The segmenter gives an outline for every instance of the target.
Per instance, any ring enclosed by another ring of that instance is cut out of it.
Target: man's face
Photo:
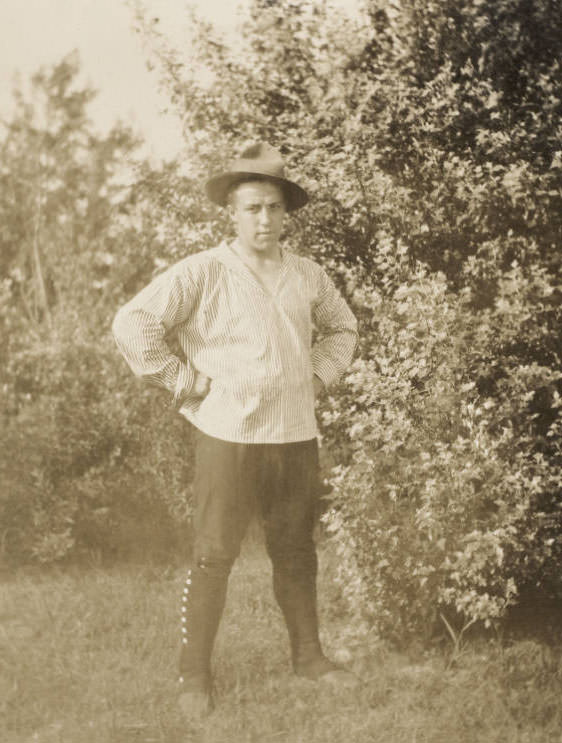
[[[282,189],[271,182],[252,181],[238,185],[232,196],[231,211],[239,242],[244,250],[249,252],[263,255],[276,251],[286,210]]]

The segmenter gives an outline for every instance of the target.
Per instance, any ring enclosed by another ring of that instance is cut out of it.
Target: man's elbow
[[[112,322],[111,329],[112,333],[115,338],[119,337],[120,333],[120,330],[122,322],[122,309],[119,309],[115,315]]]
[[[348,324],[345,330],[346,333],[349,338],[350,346],[352,346],[352,353],[355,352],[359,339],[358,322],[354,317]]]
[[[130,336],[130,328],[124,308],[120,308],[117,312],[113,320],[111,330],[113,337],[118,347],[121,349],[126,345],[126,339],[129,334]]]

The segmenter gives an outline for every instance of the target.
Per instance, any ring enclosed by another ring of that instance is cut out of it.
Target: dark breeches
[[[195,501],[193,562],[184,587],[182,614],[182,652],[180,658],[180,673],[185,683],[210,678],[210,655],[225,601],[229,572],[240,551],[242,539],[253,514],[257,511],[263,523],[267,551],[272,563],[274,593],[284,617],[290,637],[293,665],[298,666],[304,659],[320,654],[316,610],[316,587],[317,559],[313,536],[318,489],[318,450],[316,440],[285,444],[243,444],[221,441],[197,432],[196,450]]]

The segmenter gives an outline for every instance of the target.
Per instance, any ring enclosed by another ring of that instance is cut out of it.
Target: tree
[[[560,510],[560,290],[561,184],[560,138],[562,17],[558,2],[414,0],[391,4],[371,0],[360,19],[343,19],[328,3],[255,0],[243,25],[240,46],[235,53],[206,26],[193,19],[196,66],[167,44],[141,9],[138,22],[151,40],[172,100],[183,119],[192,180],[185,184],[200,216],[214,214],[200,200],[199,183],[210,170],[219,169],[241,139],[266,139],[286,152],[294,176],[314,193],[314,201],[286,232],[293,247],[325,262],[353,304],[363,327],[359,357],[347,380],[325,409],[326,435],[340,468],[333,471],[334,501],[326,519],[342,558],[339,578],[355,612],[379,631],[401,635],[433,625],[441,613],[452,621],[495,621],[526,594],[561,597],[562,525]],[[213,243],[225,226],[218,214],[209,230],[196,220],[189,222],[201,248]]]
[[[100,242],[100,234],[107,241],[107,226],[123,188],[112,181],[123,158],[134,151],[138,143],[128,129],[118,125],[105,137],[96,136],[87,114],[87,106],[96,94],[91,88],[78,88],[79,59],[73,53],[49,70],[44,69],[33,75],[31,99],[26,99],[20,90],[15,90],[16,110],[2,140],[2,195],[0,205],[3,227],[1,241],[3,274],[11,277],[18,307],[28,321],[38,326],[43,322],[52,325],[51,315],[67,292],[87,291],[90,277],[81,276],[79,263],[82,252],[92,249],[92,242]],[[111,253],[109,244],[98,247]]]
[[[109,332],[115,309],[165,261],[164,236],[157,237],[170,203],[161,187],[156,198],[153,183],[170,182],[178,168],[166,167],[160,174],[137,157],[138,140],[119,122],[105,136],[95,132],[87,109],[96,92],[79,84],[79,59],[74,53],[49,69],[42,69],[33,76],[30,98],[16,89],[16,110],[0,141],[2,161],[0,197],[0,267],[2,274],[0,301],[0,338],[3,350],[0,377],[3,389],[0,455],[2,551],[10,560],[47,562],[92,551],[111,556],[151,549],[149,536],[158,522],[162,528],[151,541],[156,546],[172,541],[174,524],[188,512],[189,458],[178,422],[169,423],[170,412],[159,413],[149,394],[136,386],[120,361]],[[148,434],[151,428],[161,430],[157,446]],[[167,471],[166,460],[175,466]]]

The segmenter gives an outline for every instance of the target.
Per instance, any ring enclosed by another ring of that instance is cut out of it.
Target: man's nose
[[[260,210],[259,214],[259,218],[260,224],[268,224],[270,221],[270,215],[271,217],[268,207],[264,207]]]

